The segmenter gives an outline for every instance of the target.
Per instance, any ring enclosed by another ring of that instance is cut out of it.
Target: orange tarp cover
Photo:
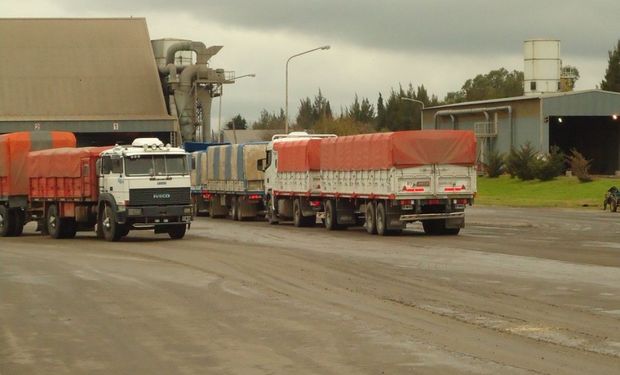
[[[28,195],[28,181],[27,156],[30,151],[61,147],[76,147],[76,139],[73,133],[67,132],[54,132],[38,131],[36,132],[19,132],[1,135],[0,136],[0,196]]]
[[[476,158],[476,139],[474,133],[470,131],[446,130],[423,130],[421,131],[409,131],[366,134],[323,139],[320,148],[320,164],[321,170],[364,170],[387,169],[394,167],[409,167],[430,164],[449,164],[474,165]]]
[[[284,140],[274,143],[274,150],[278,152],[278,159],[277,172],[295,172],[316,171],[320,170],[320,145],[321,139],[299,139],[297,140]]]
[[[112,147],[84,147],[82,148],[61,148],[30,152],[28,158],[29,177],[82,177],[82,159],[97,158],[100,153]]]

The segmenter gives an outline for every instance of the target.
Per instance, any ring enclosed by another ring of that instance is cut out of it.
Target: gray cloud
[[[601,0],[586,3],[580,0],[550,1],[531,0],[511,1],[457,0],[433,1],[389,0],[381,2],[374,0],[318,0],[310,1],[270,0],[255,1],[241,0],[187,0],[183,1],[145,0],[111,0],[95,4],[74,0],[56,2],[72,12],[81,11],[130,12],[135,15],[155,11],[187,14],[206,23],[215,22],[241,28],[264,31],[279,31],[309,35],[320,36],[330,43],[340,41],[363,47],[403,52],[422,52],[493,56],[499,54],[521,52],[517,48],[525,38],[548,37],[562,40],[563,55],[604,59],[607,51],[612,47],[619,36],[615,27],[620,9],[620,2],[616,0]]]

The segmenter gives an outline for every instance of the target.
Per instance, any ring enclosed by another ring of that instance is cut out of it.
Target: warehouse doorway
[[[620,169],[620,118],[616,116],[549,116],[549,146],[557,145],[564,153],[569,154],[570,150],[574,148],[581,153],[588,159],[592,161],[590,172],[596,174],[612,175]]]

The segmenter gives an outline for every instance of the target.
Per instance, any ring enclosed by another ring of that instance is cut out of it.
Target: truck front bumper
[[[190,224],[192,217],[192,205],[174,205],[172,206],[129,206],[125,207],[125,210],[117,212],[117,221],[121,224],[142,224],[151,225],[184,224]]]

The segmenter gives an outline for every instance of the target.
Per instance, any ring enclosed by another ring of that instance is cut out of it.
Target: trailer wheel
[[[103,211],[99,225],[100,225],[103,233],[104,239],[107,241],[114,242],[120,240],[121,234],[119,226],[115,219],[113,211],[110,205],[106,204]]]
[[[46,218],[47,231],[52,238],[58,239],[63,238],[63,222],[59,216],[57,204],[53,204],[48,207]]]
[[[233,196],[231,200],[231,208],[232,214],[231,212],[232,220],[237,221],[238,219],[238,210],[239,212],[238,205],[238,201],[236,196]]]
[[[365,223],[366,231],[370,234],[376,234],[377,232],[376,219],[376,209],[374,203],[375,202],[369,202],[366,204],[365,217]]]
[[[297,197],[293,202],[293,222],[295,227],[303,227],[305,223],[301,208],[300,200]]]
[[[337,230],[342,228],[337,222],[337,211],[335,205],[336,205],[334,200],[328,200],[325,204],[325,214],[324,225],[327,230]]]
[[[383,202],[378,202],[376,206],[376,226],[377,234],[383,236],[387,235],[388,231],[386,225],[386,211],[385,206]]]
[[[268,207],[266,217],[269,224],[272,225],[278,224],[279,222],[275,216],[273,209],[271,205],[271,202],[268,202]]]
[[[14,219],[11,214],[10,210],[4,205],[0,205],[0,236],[5,237],[14,236],[15,226]]]

